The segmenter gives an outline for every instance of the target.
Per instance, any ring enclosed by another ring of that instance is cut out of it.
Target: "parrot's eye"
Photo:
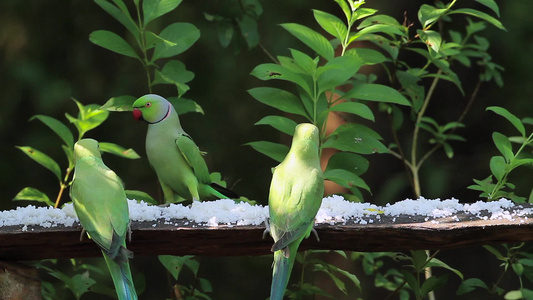
[[[147,102],[145,106],[146,107],[151,107],[152,105],[152,103],[151,102]]]

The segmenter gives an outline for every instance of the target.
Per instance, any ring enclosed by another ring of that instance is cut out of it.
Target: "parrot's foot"
[[[270,229],[269,218],[265,218],[264,224],[265,222],[265,227],[266,227],[263,233],[262,238],[265,239],[265,236],[266,238],[267,234],[270,234]]]
[[[318,242],[320,242],[320,239],[317,232],[313,227],[312,230],[311,230],[315,236]]]

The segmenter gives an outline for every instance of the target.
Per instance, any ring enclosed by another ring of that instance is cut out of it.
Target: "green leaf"
[[[327,165],[326,170],[343,169],[348,171],[357,175],[361,175],[367,171],[369,166],[368,160],[362,156],[354,153],[346,152],[337,152],[330,157]]]
[[[175,9],[183,0],[143,0],[143,15],[144,19],[143,21],[144,27],[151,21]]]
[[[427,279],[422,285],[420,289],[420,293],[423,295],[427,295],[428,293],[444,286],[448,280],[448,276],[446,275],[436,277],[438,276],[433,275],[433,276]]]
[[[454,273],[462,280],[464,279],[464,277],[462,273],[457,269],[455,269],[451,267],[442,261],[436,258],[432,258],[426,265],[426,267],[438,267],[446,269],[453,272]]]
[[[310,95],[313,95],[312,86],[309,75],[307,79],[303,74],[297,74],[285,66],[271,63],[267,63],[265,64],[261,64],[257,66],[252,70],[251,74],[261,80],[265,80],[276,79],[289,81],[298,85],[299,86]]]
[[[407,99],[400,93],[396,90],[388,86],[383,85],[379,84],[364,84],[360,84],[355,86],[341,97],[346,99],[353,98],[364,100],[373,101],[392,103],[409,106],[411,105]]]
[[[403,278],[407,283],[411,289],[415,294],[416,295],[420,295],[420,288],[418,280],[415,277],[412,273],[405,269],[401,269],[400,271],[403,276]]]
[[[357,175],[352,172],[348,171],[344,169],[327,169],[324,173],[325,179],[330,180],[342,186],[350,189],[354,187],[362,188],[370,192],[370,187]]]
[[[341,280],[334,274],[329,270],[322,265],[320,264],[315,264],[314,267],[314,271],[318,271],[323,273],[329,276],[329,278],[333,281],[337,288],[339,290],[345,294],[347,294],[347,291],[344,282]]]
[[[237,21],[241,34],[248,46],[248,49],[252,49],[259,44],[259,38],[257,21],[248,15],[244,14]]]
[[[361,154],[384,153],[388,153],[388,149],[379,141],[383,139],[377,133],[364,125],[351,123],[347,123],[338,127],[333,133],[329,135],[325,142],[323,143],[322,148],[332,148],[343,151],[348,151]]]
[[[27,146],[15,146],[23,152],[29,157],[38,163],[52,172],[57,178],[60,182],[62,180],[61,175],[61,170],[58,164],[51,158],[47,155],[31,147]]]
[[[370,17],[369,17],[364,20],[359,24],[358,29],[364,28],[375,24],[383,24],[392,25],[400,27],[403,27],[395,18],[388,15],[375,15]]]
[[[68,114],[65,114],[68,120],[75,125],[78,130],[79,134],[79,138],[81,139],[85,133],[99,126],[106,120],[109,115],[108,111],[100,109],[100,105],[94,104],[89,104],[85,106],[75,99],[72,100],[77,104],[79,109],[78,118],[74,118]]]
[[[250,146],[259,152],[279,162],[283,161],[290,148],[285,145],[266,141],[254,141],[256,142],[251,142],[244,144]]]
[[[128,56],[134,58],[140,59],[136,52],[133,49],[123,38],[116,34],[110,31],[102,30],[98,30],[91,33],[88,39],[93,43],[99,46],[122,55]]]
[[[335,0],[337,3],[341,8],[345,15],[347,21],[349,21],[351,20],[352,12],[350,8],[346,2],[345,0]]]
[[[99,142],[99,147],[100,151],[113,154],[124,158],[133,159],[139,159],[140,157],[134,150],[130,148],[128,149],[113,143],[103,142]]]
[[[497,180],[501,180],[506,173],[506,162],[504,157],[500,156],[495,156],[491,158],[490,163],[490,170]]]
[[[493,17],[487,14],[477,10],[468,8],[460,8],[462,9],[457,9],[450,11],[449,10],[449,14],[464,14],[474,16],[479,18],[489,23],[502,30],[503,30],[507,31],[500,21]]]
[[[352,77],[359,69],[362,65],[356,57],[350,55],[348,56],[344,56],[336,57],[332,59],[323,66],[317,69],[317,74],[318,94],[335,88],[346,83],[346,81]]]
[[[418,12],[418,18],[424,29],[428,26],[429,26],[436,22],[442,15],[448,11],[448,9],[444,8],[438,9],[435,7],[427,4],[423,4],[420,8]]]
[[[166,42],[161,41],[157,42],[151,59],[151,63],[159,59],[171,57],[182,53],[191,47],[200,37],[200,32],[198,28],[192,24],[177,22],[170,25],[163,29],[159,35],[160,38]]]
[[[130,33],[134,36],[136,40],[139,40],[139,30],[137,25],[133,19],[132,19],[130,14],[128,13],[127,8],[121,9],[118,8],[109,2],[105,0],[95,0],[93,1],[109,14],[123,25],[123,26],[127,28]]]
[[[380,52],[376,50],[365,48],[352,48],[346,51],[344,56],[352,56],[356,57],[359,61],[360,64],[365,65],[370,65],[379,64],[384,62],[388,59]]]
[[[481,246],[493,254],[497,259],[505,262],[508,259],[503,255],[502,255],[500,251],[495,248],[495,247],[487,245],[485,245]]]
[[[413,265],[416,271],[421,271],[425,268],[428,257],[426,250],[413,250],[412,249],[411,254]]]
[[[298,68],[294,68],[289,61],[285,60],[280,60],[281,64],[285,67],[290,68],[295,70],[299,69],[297,73],[302,73],[313,76],[317,69],[318,61],[318,57],[315,59],[313,59],[306,54],[300,51],[294,49],[290,49],[291,54],[293,58],[293,62],[298,66]]]
[[[123,95],[121,96],[113,97],[109,99],[106,103],[99,108],[100,110],[104,110],[118,112],[123,112],[132,111],[133,109],[132,104],[133,106],[133,104],[137,98],[129,95]]]
[[[253,125],[269,125],[278,130],[291,136],[294,135],[295,128],[298,124],[292,120],[285,117],[279,116],[266,116],[256,123]]]
[[[188,260],[192,260],[194,256],[190,255],[184,256],[161,255],[157,257],[162,264],[170,273],[174,278],[177,281],[180,274],[186,264]]]
[[[218,26],[217,29],[219,42],[223,48],[227,48],[232,40],[233,38],[234,31],[233,24],[230,22],[218,22]]]
[[[204,114],[203,108],[196,102],[193,100],[181,97],[171,97],[167,98],[167,100],[172,103],[176,111],[179,115],[182,115],[190,112],[194,112]]]
[[[425,95],[425,91],[424,86],[418,84],[420,78],[408,72],[399,70],[396,73],[396,77],[408,95],[411,99],[412,105],[415,111],[418,112],[422,106],[424,102]]]
[[[194,73],[186,69],[185,64],[178,60],[169,60],[165,65],[160,71],[158,70],[155,71],[155,77],[152,83],[153,85],[158,84],[172,84],[176,86],[179,95],[181,96],[185,93],[190,89],[186,83],[190,82],[194,77]]]
[[[299,24],[291,23],[280,24],[281,26],[309,47],[314,51],[327,60],[333,59],[334,55],[334,50],[329,41],[324,37],[315,31],[305,26]]]
[[[521,134],[524,138],[526,135],[525,128],[520,119],[504,108],[496,106],[490,106],[485,110],[489,110],[507,119]]]
[[[347,36],[348,30],[346,26],[340,19],[333,15],[319,10],[313,10],[314,16],[319,25],[327,32],[341,41]]]
[[[86,271],[85,272],[81,274],[77,274],[72,277],[70,281],[70,284],[68,284],[69,288],[73,293],[76,297],[76,299],[80,299],[82,295],[89,291],[90,287],[97,283],[96,282],[95,280],[89,277],[89,273],[90,272]]]
[[[329,111],[333,111],[350,113],[359,116],[368,120],[375,121],[374,116],[372,112],[368,106],[362,103],[356,102],[341,102],[330,107]]]
[[[42,202],[49,206],[54,206],[54,203],[49,200],[48,196],[39,190],[31,187],[26,187],[20,191],[13,199],[13,201],[25,200]]]
[[[348,44],[349,44],[358,39],[367,35],[371,35],[377,33],[384,33],[390,35],[397,35],[401,36],[406,37],[405,32],[399,27],[394,25],[382,24],[374,24],[364,28],[357,32],[351,34],[348,40]]]
[[[510,162],[511,160],[514,156],[511,143],[508,138],[504,135],[498,132],[493,132],[492,136],[494,143],[507,162]]]
[[[498,17],[500,17],[500,13],[499,8],[497,4],[494,0],[477,0],[475,1],[489,8],[494,12],[495,12]]]
[[[487,290],[489,289],[486,283],[484,283],[481,279],[475,278],[471,278],[464,280],[460,285],[457,291],[457,295],[462,295],[468,293],[472,291],[476,288],[482,288]]]
[[[431,49],[436,53],[440,52],[440,48],[442,41],[442,39],[441,34],[435,31],[429,30],[422,31],[424,30],[418,30],[417,32],[419,35],[422,41]]]
[[[248,90],[248,91],[254,98],[262,103],[273,107],[285,112],[295,114],[306,117],[308,119],[310,118],[302,104],[300,100],[296,96],[289,92],[280,89],[267,87],[261,87]]]
[[[133,199],[139,201],[143,201],[150,204],[157,205],[158,203],[150,195],[144,192],[136,190],[125,190],[126,195],[128,199]]]
[[[48,116],[42,115],[36,115],[32,117],[31,116],[30,121],[36,119],[40,120],[42,122],[57,134],[65,143],[68,147],[72,149],[74,145],[74,139],[72,133],[68,127],[61,122],[54,118]]]

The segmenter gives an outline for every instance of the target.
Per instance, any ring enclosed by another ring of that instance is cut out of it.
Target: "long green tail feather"
[[[123,263],[119,264],[113,260],[102,250],[103,255],[112,277],[119,300],[138,300],[137,295],[133,283],[130,267],[127,261]]]
[[[270,300],[282,300],[291,274],[297,252],[297,249],[300,243],[289,245],[289,257],[285,257],[284,249],[274,252],[274,256],[273,273],[270,296]]]

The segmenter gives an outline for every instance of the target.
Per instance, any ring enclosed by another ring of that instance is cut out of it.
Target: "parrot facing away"
[[[126,237],[129,232],[130,223],[127,199],[121,179],[110,169],[106,166],[102,160],[97,140],[92,139],[82,139],[75,144],[74,149],[75,168],[73,181],[70,190],[70,196],[73,202],[74,208],[82,226],[89,236],[100,248],[110,272],[119,300],[137,300],[137,295],[133,283],[128,259],[133,257],[133,253],[126,248]]]
[[[308,237],[313,229],[315,217],[320,207],[324,191],[324,177],[320,167],[319,152],[319,135],[318,128],[312,124],[304,123],[296,127],[291,147],[285,159],[274,169],[269,194],[269,211],[270,219],[269,230],[275,242],[271,249],[274,253],[273,275],[270,296],[271,300],[282,300],[291,274],[298,248],[303,239]]]
[[[177,113],[171,103],[163,97],[153,94],[148,94],[137,99],[133,104],[133,115],[136,120],[144,120],[149,124],[146,139],[146,151],[149,162],[154,169],[161,185],[166,203],[175,202],[175,194],[185,199],[198,201],[216,197],[221,199],[230,198],[235,199],[240,197],[235,193],[211,181],[208,169],[202,153],[189,135],[183,130]]]

